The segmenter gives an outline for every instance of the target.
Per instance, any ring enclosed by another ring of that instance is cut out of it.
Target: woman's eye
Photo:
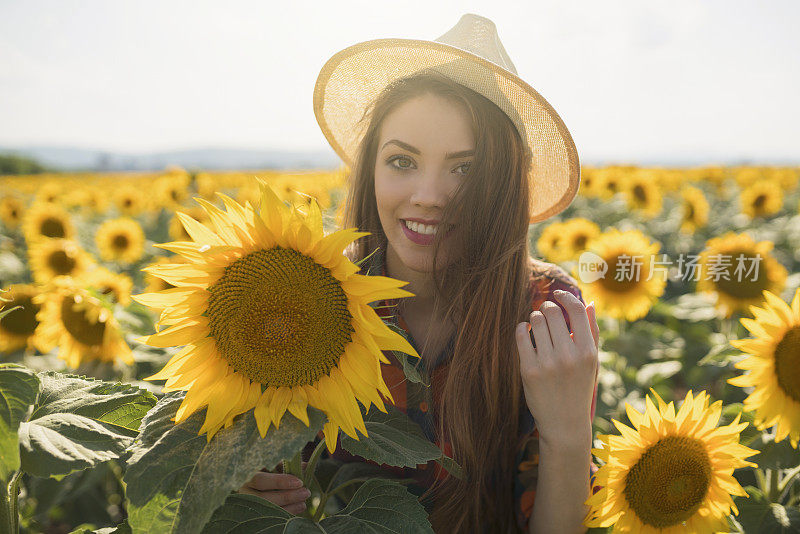
[[[404,156],[399,156],[392,158],[390,158],[388,162],[390,166],[396,169],[407,169],[411,168],[412,161],[408,158]],[[407,165],[396,165],[393,163],[397,161],[403,161],[409,164]]]
[[[465,168],[461,174],[466,175],[468,172],[471,165],[471,162],[467,162],[460,165],[459,165],[458,169]]]

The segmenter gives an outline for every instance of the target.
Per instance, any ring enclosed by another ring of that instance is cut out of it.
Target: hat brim
[[[580,179],[580,165],[574,141],[562,120],[550,104],[533,88],[513,73],[469,51],[435,41],[390,38],[365,41],[343,49],[330,58],[321,69],[315,85],[313,101],[315,115],[320,128],[332,147],[347,165],[351,167],[366,124],[358,124],[366,107],[393,81],[429,68],[442,71],[447,76],[489,98],[511,118],[530,150],[532,161],[529,175],[530,205],[530,223],[537,222],[558,214],[568,206],[577,193]]]

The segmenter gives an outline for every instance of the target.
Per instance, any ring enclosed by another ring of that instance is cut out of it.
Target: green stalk
[[[7,487],[2,490],[2,503],[0,503],[0,524],[11,534],[17,534],[19,529],[18,501],[19,481],[22,475],[22,471],[16,471],[12,477]]]
[[[778,485],[779,471],[772,469],[768,469],[766,475],[766,479],[768,487],[768,497],[769,501],[773,503],[777,502],[778,496]]]
[[[324,436],[316,447],[311,456],[302,477],[303,485],[307,487],[309,482],[314,475],[316,466],[322,453],[326,447],[325,443],[326,443]]]
[[[290,460],[282,460],[283,472],[287,474],[291,474],[302,480],[303,475],[302,472],[302,459],[301,457],[302,451],[298,451]]]
[[[768,491],[766,478],[764,472],[761,468],[755,468],[754,471],[757,481],[759,489],[766,495]]]
[[[791,483],[800,472],[800,464],[794,468],[787,471],[785,475],[779,484],[777,490],[780,497],[778,498],[782,499],[786,496],[791,488]]]

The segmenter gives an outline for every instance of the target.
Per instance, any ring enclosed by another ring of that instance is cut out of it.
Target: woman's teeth
[[[435,235],[438,229],[438,225],[426,225],[422,224],[412,221],[405,220],[404,222],[407,228],[411,230],[420,234],[427,235]]]

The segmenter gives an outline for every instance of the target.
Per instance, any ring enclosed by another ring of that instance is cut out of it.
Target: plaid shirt
[[[382,376],[395,401],[394,405],[420,426],[427,437],[452,458],[452,450],[449,442],[440,442],[434,434],[436,420],[431,408],[437,405],[446,377],[449,362],[452,357],[455,335],[436,358],[432,376],[427,376],[423,364],[416,366],[425,381],[430,387],[406,380],[402,365],[389,350],[384,353],[391,363],[382,365]],[[522,411],[519,416],[520,434],[515,452],[514,501],[515,513],[518,527],[527,532],[529,519],[532,513],[536,491],[539,455],[538,430],[529,409],[523,402]],[[529,258],[531,268],[530,291],[531,311],[537,310],[547,299],[556,302],[552,294],[556,288],[571,292],[583,302],[583,298],[575,280],[562,269],[556,265]],[[405,478],[413,478],[417,482],[407,485],[410,492],[420,497],[436,478],[444,478],[448,472],[433,460],[416,468],[401,468],[383,465],[383,469],[389,474]],[[376,312],[385,321],[390,321],[404,329],[412,345],[419,354],[420,348],[402,317],[394,308],[400,299],[390,299],[378,302]],[[382,250],[378,251],[362,265],[361,274],[386,276],[385,256]],[[339,446],[331,457],[347,462],[359,461],[377,465],[373,462],[351,455]],[[596,376],[591,411],[591,419],[595,414],[597,391],[597,380]],[[598,467],[592,462],[588,469],[591,483]],[[429,498],[421,501],[429,514],[434,504]],[[571,332],[567,312],[562,308],[567,325]],[[323,436],[320,430],[315,445]],[[328,457],[326,450],[322,457]],[[308,447],[309,454],[313,447]]]

